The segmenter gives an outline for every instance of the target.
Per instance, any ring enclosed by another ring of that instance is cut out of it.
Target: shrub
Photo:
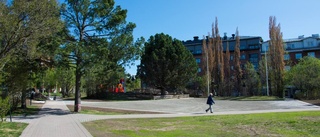
[[[0,115],[1,121],[4,121],[5,119],[5,117],[10,108],[9,99],[9,97],[7,97],[3,99],[0,97]]]

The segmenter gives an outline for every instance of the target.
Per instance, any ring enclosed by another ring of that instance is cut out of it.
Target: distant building
[[[259,62],[261,59],[261,46],[263,41],[261,37],[257,36],[240,36],[240,54],[241,66],[244,67],[244,66],[247,61],[251,62],[254,66],[256,70],[257,70],[259,66]],[[204,70],[201,70],[202,63],[206,63],[207,62],[203,62],[202,55],[203,51],[202,47],[203,39],[199,39],[199,37],[195,36],[193,40],[191,40],[183,41],[184,46],[192,53],[196,60],[199,66],[198,71],[200,75],[202,75]],[[223,37],[221,37],[223,46],[224,53],[226,50],[227,45],[229,45],[230,59],[230,67],[232,71],[234,67],[234,49],[236,42],[235,36],[233,33],[229,38],[226,33],[225,33]],[[206,37],[206,41],[208,41]]]
[[[288,70],[294,65],[298,63],[299,59],[304,58],[302,57],[309,56],[319,58],[320,58],[320,41],[319,34],[312,34],[312,36],[306,37],[302,36],[304,35],[297,37],[299,38],[285,39],[283,40],[284,44],[284,51],[285,49],[284,59],[286,63],[285,69],[286,68]],[[267,42],[263,42],[261,50],[262,55],[264,56],[266,49],[268,52],[269,45],[269,41],[265,41]]]

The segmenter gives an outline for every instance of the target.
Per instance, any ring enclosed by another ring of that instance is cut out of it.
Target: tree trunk
[[[26,91],[24,90],[22,91],[21,102],[21,107],[22,109],[26,109],[27,108],[26,105]]]
[[[81,78],[81,73],[80,68],[77,68],[76,71],[76,80],[75,95],[75,99],[74,112],[80,112],[81,108],[80,106],[81,102],[80,94]]]

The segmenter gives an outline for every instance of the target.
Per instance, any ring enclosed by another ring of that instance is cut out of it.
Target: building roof
[[[195,36],[193,40],[182,41],[184,45],[195,44],[197,44],[202,43],[203,39],[197,39],[200,37],[196,36]],[[257,38],[261,39],[262,42],[262,38],[259,36],[240,36],[240,40],[251,39]],[[230,37],[224,38],[226,37],[221,37],[223,43],[223,41],[232,41],[236,40],[235,37]]]

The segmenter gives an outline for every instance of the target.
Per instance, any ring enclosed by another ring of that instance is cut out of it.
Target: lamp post
[[[209,97],[209,88],[210,90],[209,85],[209,72],[208,59],[208,50],[206,53],[206,59],[207,69],[206,67],[207,71],[207,94]]]
[[[269,92],[268,79],[268,75],[267,62],[267,53],[266,49],[267,51],[267,46],[265,46],[265,61],[266,71],[265,69],[266,73],[266,82],[267,92],[267,96],[269,96]]]

